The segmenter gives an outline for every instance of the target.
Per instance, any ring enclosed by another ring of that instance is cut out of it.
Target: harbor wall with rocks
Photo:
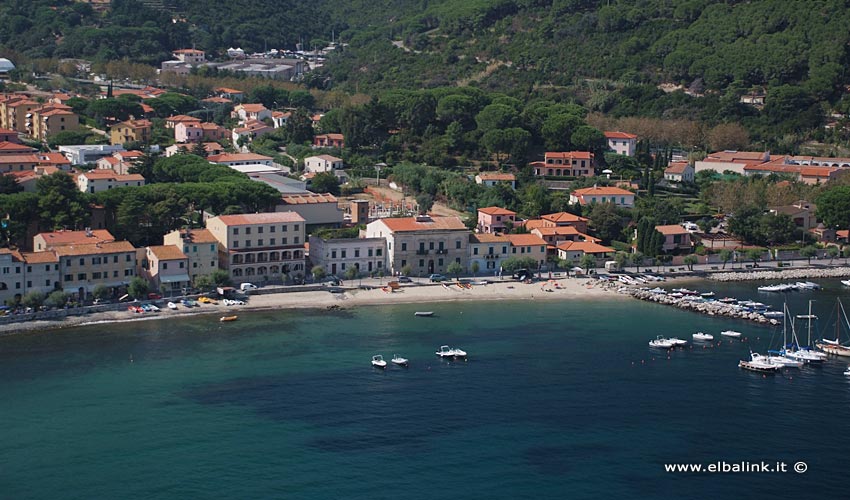
[[[850,276],[850,267],[842,266],[823,268],[817,267],[777,270],[753,270],[734,272],[721,272],[707,273],[706,277],[712,280],[724,282],[739,281],[762,280],[816,279],[827,278],[838,278]]]
[[[674,297],[660,293],[655,293],[651,291],[625,287],[620,289],[620,293],[628,294],[635,298],[660,304],[672,306],[682,309],[711,316],[718,316],[741,319],[765,325],[774,325],[781,324],[778,320],[766,317],[757,312],[747,311],[736,305],[723,303],[715,301],[707,302],[697,300],[693,297]]]

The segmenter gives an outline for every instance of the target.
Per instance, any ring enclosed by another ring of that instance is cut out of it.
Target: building
[[[228,130],[214,123],[195,121],[193,122],[181,122],[176,124],[174,128],[175,134],[175,141],[180,143],[216,142],[228,138]]]
[[[324,172],[328,172],[334,170],[340,170],[344,168],[343,160],[330,155],[319,155],[317,156],[308,157],[304,159],[305,172],[311,172],[315,173]]]
[[[616,187],[605,187],[595,186],[593,187],[580,189],[572,191],[570,195],[570,204],[580,203],[582,205],[586,205],[594,203],[612,203],[619,207],[630,208],[634,206],[635,193]]]
[[[676,183],[693,183],[695,179],[695,167],[688,162],[671,162],[664,172],[664,179]]]
[[[177,245],[163,245],[161,246],[151,246],[139,251],[144,254],[140,264],[140,275],[149,281],[150,287],[166,296],[181,295],[182,289],[190,287],[189,262],[187,257]]]
[[[0,142],[0,155],[19,155],[34,154],[38,151],[34,148],[17,143],[5,141]]]
[[[816,216],[816,205],[805,200],[799,200],[790,205],[770,207],[769,212],[775,215],[783,214],[789,216],[796,226],[804,231],[808,231],[816,227],[818,223]]]
[[[239,56],[241,49],[229,49],[227,54],[233,53],[235,58],[243,59],[243,60],[233,61],[221,63],[208,63],[207,66],[216,68],[219,70],[229,71],[243,74],[247,76],[251,76],[284,80],[290,80],[297,77],[303,73],[307,67],[305,61],[298,59],[251,58],[244,59],[244,50]]]
[[[506,183],[510,185],[512,189],[516,189],[516,176],[510,173],[490,172],[481,172],[475,176],[475,182],[490,188],[501,183]]]
[[[171,129],[175,129],[178,124],[183,123],[201,123],[201,118],[180,114],[182,115],[176,115],[170,116],[165,119],[165,127]]]
[[[405,267],[410,266],[412,275],[425,276],[436,273],[445,273],[450,263],[457,262],[466,270],[468,259],[469,231],[459,217],[443,217],[423,215],[415,217],[395,218],[385,218],[376,220],[366,225],[366,238],[387,238],[387,264],[393,274],[400,273]]]
[[[637,137],[636,135],[623,132],[613,131],[605,131],[604,135],[607,141],[608,148],[618,154],[628,156],[635,156]]]
[[[273,125],[275,129],[285,127],[292,113],[291,112],[287,112],[273,111],[272,114]]]
[[[191,65],[197,65],[205,62],[205,51],[194,49],[180,49],[172,51],[172,56],[178,61]]]
[[[45,232],[36,234],[33,238],[33,249],[37,252],[45,251],[58,246],[76,245],[115,242],[115,237],[107,230],[94,229],[96,230],[87,229],[82,231],[62,230],[51,232]]]
[[[76,176],[77,185],[80,191],[90,193],[96,193],[120,187],[140,187],[145,185],[145,178],[140,174],[119,174],[113,170],[103,169],[97,169],[81,173]]]
[[[25,284],[24,263],[21,254],[17,251],[10,250],[7,248],[0,248],[0,301],[3,305],[8,300],[12,300],[17,296],[22,296],[26,293]]]
[[[478,209],[478,216],[477,231],[480,233],[501,233],[508,229],[512,228],[516,223],[516,213],[510,210],[494,206]]]
[[[313,145],[314,148],[336,148],[343,149],[345,146],[344,138],[343,134],[333,133],[327,134],[319,134],[314,136]]]
[[[234,101],[241,102],[244,98],[245,95],[243,91],[236,89],[223,87],[219,87],[214,89],[216,96],[221,99],[226,99],[230,101]]]
[[[769,152],[750,152],[728,151],[722,151],[709,154],[702,160],[695,161],[695,174],[705,170],[709,170],[721,173],[728,171],[744,175],[744,168],[748,166],[754,166],[773,161],[784,161],[784,156],[777,157],[772,160]]]
[[[565,227],[537,227],[531,230],[530,233],[539,237],[545,241],[547,245],[554,247],[563,242],[568,241],[589,241],[598,243],[602,241],[579,231],[575,227],[567,226]]]
[[[557,254],[559,260],[573,261],[573,265],[578,265],[584,255],[590,255],[594,257],[598,264],[613,257],[615,249],[610,247],[606,247],[597,243],[584,241],[577,241],[573,242],[563,242],[557,246]]]
[[[187,269],[191,282],[195,283],[198,277],[207,276],[219,269],[219,242],[207,229],[183,229],[172,231],[164,236],[164,245],[179,247],[188,260]]]
[[[272,119],[272,112],[262,104],[239,104],[234,109],[231,115],[236,118],[242,123],[246,122],[250,120],[261,121],[265,119]]]
[[[4,128],[0,128],[0,142],[6,142],[20,144],[20,139],[17,131],[12,129]]]
[[[307,227],[307,232],[311,232],[314,227],[341,227],[344,222],[344,210],[340,208],[336,197],[330,194],[319,194],[308,192],[301,194],[282,194],[280,203],[275,208],[275,212],[295,212],[303,218]]]
[[[537,176],[570,176],[574,177],[594,175],[593,162],[594,157],[593,153],[582,151],[574,151],[570,152],[545,152],[544,159],[545,166],[538,165],[534,166],[534,174]]]
[[[0,174],[33,170],[36,166],[40,164],[40,158],[34,154],[16,155],[0,155]]]
[[[125,287],[136,274],[137,263],[136,250],[128,241],[101,243],[75,244],[52,247],[50,250],[54,252],[59,259],[61,281],[63,289],[68,293],[76,294],[81,300],[87,299],[98,285],[114,289]]]
[[[27,133],[34,138],[40,141],[46,142],[48,138],[64,131],[75,131],[79,130],[79,118],[74,112],[70,111],[70,107],[62,105],[49,105],[33,110],[30,117],[27,117]]]
[[[150,142],[151,137],[152,123],[148,120],[144,119],[142,120],[130,120],[116,124],[111,128],[110,135],[110,142],[114,145],[120,145],[131,142],[137,142],[146,143]]]
[[[223,154],[208,156],[207,159],[210,163],[220,164],[232,167],[237,166],[260,165],[271,167],[273,166],[273,159],[267,156],[251,153],[221,153]]]
[[[165,156],[168,157],[183,153],[186,154],[191,154],[195,146],[194,144],[175,144],[165,148]],[[224,148],[217,142],[204,142],[203,144],[204,150],[208,156],[220,155],[224,152]]]
[[[673,252],[690,252],[693,248],[693,238],[690,232],[682,226],[677,224],[671,225],[656,225],[654,229],[663,235],[665,239],[661,250],[666,253]]]
[[[244,126],[234,128],[231,135],[232,144],[238,145],[242,144],[239,140],[251,142],[255,138],[265,135],[272,132],[274,128],[261,121],[250,119],[244,123]]]
[[[540,220],[542,221],[540,227],[575,227],[580,233],[588,233],[588,225],[589,219],[567,212],[559,212],[555,213],[542,215]],[[530,230],[532,228],[527,225]]]
[[[502,266],[502,261],[510,257],[511,243],[508,236],[504,235],[487,233],[473,233],[469,235],[469,271],[472,273],[476,263],[479,271],[485,274],[497,274]]]
[[[509,234],[507,236],[511,245],[511,257],[515,257],[523,259],[534,259],[538,264],[537,269],[541,268],[546,265],[547,245],[545,241],[539,236],[532,234]]]
[[[305,220],[295,212],[274,213],[223,215],[212,218],[207,221],[207,229],[219,241],[219,266],[227,270],[230,276],[235,282],[281,280],[288,276],[303,276],[305,271]]]
[[[48,294],[56,290],[61,288],[60,278],[59,261],[57,254],[51,251],[45,252],[20,252],[24,262],[25,284],[25,294],[34,291],[38,291]]]
[[[322,266],[328,274],[344,277],[346,272],[353,267],[357,269],[359,275],[369,275],[386,271],[386,238],[351,238],[327,239],[311,236],[309,240],[310,260],[313,266]]]
[[[0,127],[22,133],[27,133],[27,115],[31,115],[32,110],[42,107],[42,104],[29,98],[29,96],[21,94],[4,96],[0,95]]]
[[[96,163],[101,158],[111,156],[115,153],[125,151],[122,145],[72,145],[70,146],[59,146],[58,149],[72,164],[76,166]]]

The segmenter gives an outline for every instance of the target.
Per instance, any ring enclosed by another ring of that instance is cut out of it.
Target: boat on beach
[[[170,310],[175,310],[178,308],[176,304],[173,302],[169,302],[168,301],[167,306]]]
[[[382,355],[374,355],[372,358],[371,363],[373,367],[381,369],[385,369],[387,365],[386,361],[383,359]]]

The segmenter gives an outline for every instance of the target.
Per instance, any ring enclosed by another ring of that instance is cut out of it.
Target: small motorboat
[[[846,286],[850,286],[850,280],[841,280],[842,285]]]
[[[167,305],[168,308],[172,310],[176,310],[178,308],[176,304],[173,302],[168,302]]]
[[[761,314],[766,318],[774,318],[778,319],[784,317],[784,312],[780,311],[766,311]]]
[[[456,348],[454,349],[453,349],[455,358],[456,357],[460,357],[465,358],[467,357],[467,352],[461,349],[457,348]]]
[[[239,318],[237,317],[239,316],[233,315],[229,316],[224,316],[220,318],[220,322],[228,322],[235,321]]]
[[[441,358],[451,358],[455,357],[455,349],[450,348],[447,344],[442,346],[440,346],[439,350],[434,353]]]
[[[373,355],[371,363],[373,367],[381,369],[385,369],[387,365],[386,361],[384,360],[383,359],[382,355]]]
[[[848,366],[848,367],[844,373],[845,376],[850,376],[850,366]]]
[[[142,308],[132,305],[131,305],[127,307],[128,311],[135,313],[140,313],[144,312]]]
[[[696,341],[713,341],[714,338],[713,335],[702,332],[697,332],[692,335],[693,340]]]
[[[668,349],[673,348],[675,344],[668,339],[664,338],[665,337],[659,335],[655,340],[649,341],[649,346],[652,348],[657,348]]]
[[[181,299],[180,303],[185,307],[189,308],[193,307],[192,305],[192,301],[191,301],[188,299]]]
[[[741,360],[738,367],[751,371],[762,373],[774,373],[779,372],[780,366],[772,363],[766,357],[756,353],[751,353],[751,358],[749,361]]]
[[[430,317],[434,315],[434,312],[432,311],[418,311],[413,315],[423,317]]]
[[[720,335],[733,338],[740,338],[742,335],[742,333],[736,331],[728,330],[726,331],[722,331]]]
[[[704,298],[710,298],[715,296],[715,293],[713,292],[703,292],[705,293],[700,293],[699,295]]]
[[[737,299],[730,297],[723,297],[725,298],[718,299],[718,302],[729,304],[737,303],[738,301]]]
[[[667,340],[672,343],[675,346],[682,346],[687,345],[687,341],[682,339],[679,339],[675,337],[671,338]]]
[[[407,367],[409,362],[407,358],[404,358],[396,354],[394,354],[392,359],[391,360],[392,363],[399,366]]]

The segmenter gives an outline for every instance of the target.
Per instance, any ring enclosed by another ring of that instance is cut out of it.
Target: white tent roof
[[[0,58],[0,71],[10,71],[15,69],[15,65],[8,59],[4,58]]]

